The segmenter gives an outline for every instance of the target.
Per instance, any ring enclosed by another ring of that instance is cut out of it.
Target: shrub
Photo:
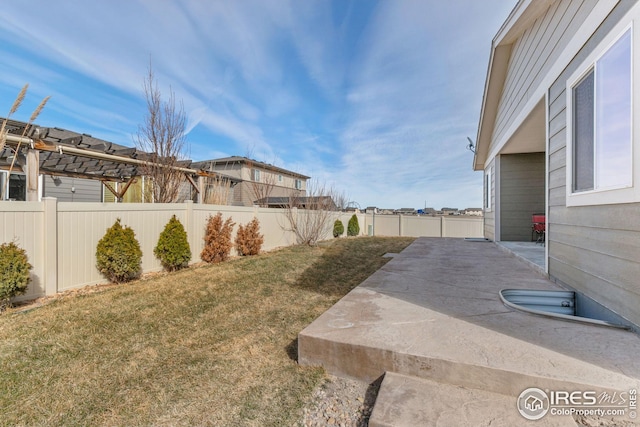
[[[18,246],[13,242],[0,245],[0,312],[6,307],[10,305],[10,300],[13,296],[24,294],[30,281],[29,271],[32,267],[28,261],[26,251]]]
[[[333,237],[336,238],[340,236],[344,233],[344,226],[342,222],[339,219],[334,222],[333,233]]]
[[[229,216],[223,223],[221,214],[220,212],[213,216],[210,215],[207,222],[204,240],[204,247],[201,253],[201,259],[206,262],[213,263],[221,262],[227,260],[232,246],[231,234],[234,224]]]
[[[240,256],[258,255],[264,241],[264,236],[260,234],[259,220],[255,218],[245,226],[239,225],[235,240],[236,250]]]
[[[103,237],[98,243],[96,251],[97,267],[100,272],[111,281],[117,283],[125,282],[138,277],[141,272],[142,251],[133,231],[130,227],[121,225],[119,217],[111,228],[108,229]]]
[[[174,214],[161,233],[156,247],[154,249],[154,254],[161,262],[164,268],[168,271],[173,271],[178,270],[187,266],[191,258],[191,252],[187,237],[187,233],[181,223]]]
[[[358,236],[360,231],[360,229],[358,219],[356,215],[354,214],[350,219],[348,223],[347,231],[347,235],[350,236]]]

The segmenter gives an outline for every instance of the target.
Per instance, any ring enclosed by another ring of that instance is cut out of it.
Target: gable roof
[[[192,166],[195,168],[206,171],[209,166],[227,166],[233,164],[241,164],[246,165],[249,167],[256,167],[278,173],[287,175],[306,180],[311,178],[305,175],[282,168],[273,165],[248,158],[239,156],[232,156],[223,158],[202,161],[194,162]]]
[[[499,105],[506,77],[513,44],[532,23],[550,7],[556,0],[519,0],[514,8],[492,41],[490,56],[484,90],[473,162],[473,170],[484,170],[484,164],[487,158]]]

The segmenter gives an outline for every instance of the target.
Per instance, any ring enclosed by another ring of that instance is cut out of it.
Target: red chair
[[[532,242],[535,238],[536,243],[545,243],[546,225],[546,216],[543,214],[532,214]]]

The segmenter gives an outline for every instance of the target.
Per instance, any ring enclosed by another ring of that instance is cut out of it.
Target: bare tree
[[[153,202],[160,203],[172,203],[178,201],[181,187],[185,181],[182,172],[176,169],[186,157],[187,144],[185,132],[186,126],[186,116],[182,102],[176,105],[175,95],[171,88],[167,102],[163,100],[155,80],[151,65],[143,85],[147,106],[147,110],[143,124],[138,127],[137,140],[137,148],[150,154],[147,159],[149,163],[142,167],[142,173],[152,179]]]
[[[250,171],[250,186],[249,190],[254,203],[258,204],[261,207],[268,207],[268,199],[271,195],[276,184],[276,173],[259,168],[255,161],[251,159],[251,153],[246,156],[246,164]]]
[[[332,234],[332,228],[333,222],[337,217],[340,211],[334,200],[345,198],[341,193],[333,188],[315,181],[310,181],[307,185],[306,195],[299,191],[293,191],[289,198],[289,202],[285,210],[285,214],[288,225],[287,229],[295,234],[298,244],[308,245],[313,246],[319,241],[329,238]]]

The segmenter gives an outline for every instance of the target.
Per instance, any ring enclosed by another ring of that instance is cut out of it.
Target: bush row
[[[98,243],[96,251],[97,269],[109,280],[116,283],[125,282],[138,277],[141,273],[142,251],[133,231],[130,227],[123,226],[118,218],[113,226],[109,228],[104,236]],[[153,254],[159,259],[164,269],[168,271],[175,271],[187,266],[191,258],[191,251],[186,231],[174,214],[160,235]],[[200,255],[202,260],[211,263],[221,262],[227,260],[233,245],[231,239],[232,230],[235,223],[229,218],[223,222],[221,212],[214,216],[209,216],[207,221],[204,242],[204,248]],[[259,232],[259,222],[255,218],[245,226],[240,225],[235,241],[235,246],[240,256],[255,255],[260,252],[264,237]]]
[[[358,236],[360,231],[358,219],[354,213],[348,222],[347,229],[347,236]],[[336,238],[340,236],[344,233],[344,226],[341,220],[335,220],[333,228],[333,236]]]
[[[127,226],[123,226],[119,217],[98,243],[96,250],[96,267],[106,278],[115,283],[125,282],[137,278],[141,274],[142,250],[133,230]],[[234,243],[231,237],[234,223],[230,217],[222,221],[222,214],[218,213],[214,216],[210,215],[207,221],[203,249],[200,256],[204,262],[215,263],[227,260],[234,245],[240,256],[257,255],[260,251],[265,238],[260,232],[259,220],[255,218],[245,225],[239,225]],[[33,267],[29,264],[25,249],[20,248],[15,242],[0,244],[0,311],[9,306],[11,298],[24,293],[30,280],[29,270]],[[161,233],[153,253],[159,260],[166,271],[175,271],[187,266],[192,257],[186,231],[174,214]],[[359,235],[359,226],[357,216],[353,215],[349,221],[347,231],[348,236]],[[332,236],[338,237],[344,233],[344,226],[340,220],[335,220]]]

